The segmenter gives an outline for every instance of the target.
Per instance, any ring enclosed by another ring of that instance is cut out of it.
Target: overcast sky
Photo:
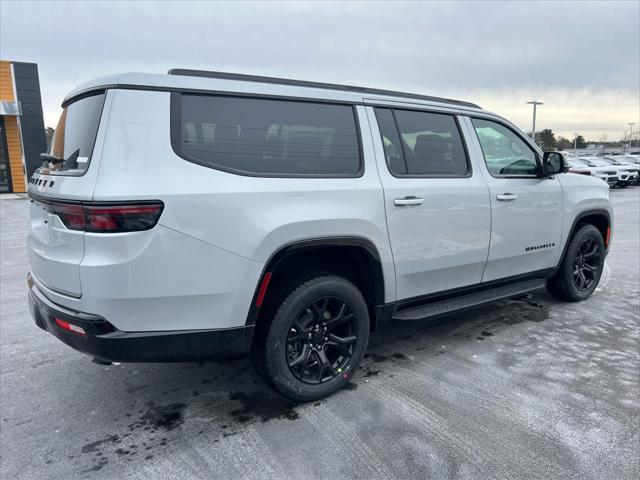
[[[178,2],[9,2],[0,0],[0,58],[7,60],[37,62],[39,69],[46,125],[55,127],[62,97],[74,86],[95,76],[128,71],[165,73],[171,67],[195,68],[277,76],[402,90],[468,100],[508,117],[526,131],[531,129],[531,107],[524,102],[535,98],[545,103],[538,111],[537,130],[548,127],[567,137],[578,131],[588,139],[599,139],[605,132],[610,140],[619,140],[632,120],[640,128],[640,2],[460,2],[248,3]]]

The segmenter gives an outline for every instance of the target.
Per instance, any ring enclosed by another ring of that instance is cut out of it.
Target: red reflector
[[[256,307],[261,307],[271,278],[272,274],[271,272],[267,272],[264,276],[261,283],[255,303]]]
[[[68,331],[81,335],[86,335],[86,334],[83,328],[73,324],[71,324],[63,320],[54,317],[55,323],[61,328]]]
[[[610,227],[607,227],[605,242],[605,247],[608,247],[610,239],[611,230]]]

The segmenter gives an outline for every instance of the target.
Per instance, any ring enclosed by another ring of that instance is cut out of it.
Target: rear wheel
[[[294,401],[310,401],[328,396],[346,385],[363,358],[369,338],[369,318],[367,305],[359,289],[344,278],[332,275],[323,275],[305,279],[293,284],[274,307],[275,312],[268,327],[263,329],[254,343],[253,363],[260,362],[256,368],[277,391]]]
[[[570,301],[579,301],[588,298],[593,292],[597,286],[603,270],[605,255],[605,248],[603,239],[599,230],[594,225],[583,225],[575,234],[571,240],[564,258],[556,275],[548,282],[548,290],[554,295],[562,299]]]

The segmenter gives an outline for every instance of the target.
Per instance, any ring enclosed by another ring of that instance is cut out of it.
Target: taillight
[[[86,227],[85,225],[86,232],[102,233],[125,232],[148,230],[155,226],[159,218],[163,208],[161,201],[156,203],[135,205],[117,205],[112,206],[104,205],[83,205]]]
[[[95,203],[85,202],[76,204],[51,202],[45,204],[49,212],[58,216],[67,229],[98,233],[112,233],[141,231],[153,228],[159,219],[163,209],[163,203],[158,201],[131,204],[121,204]]]
[[[50,203],[46,205],[49,212],[58,216],[68,229],[75,230],[84,230],[85,226],[85,221],[81,203],[80,204]]]

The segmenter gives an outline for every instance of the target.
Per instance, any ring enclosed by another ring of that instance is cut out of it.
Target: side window
[[[536,159],[536,153],[518,135],[508,128],[496,122],[474,118],[472,122],[482,148],[486,164],[490,173],[494,176],[535,176],[538,172],[538,165]]]
[[[391,173],[398,176],[406,175],[429,176],[465,176],[470,172],[466,154],[456,120],[453,115],[436,113],[402,110],[394,110],[377,108],[376,113],[382,136],[388,166]]]
[[[386,161],[387,166],[390,172],[397,175],[403,175],[407,173],[400,138],[394,118],[391,109],[377,108],[375,110],[377,120],[381,134]]]
[[[361,170],[360,151],[354,110],[353,106],[270,99],[260,99],[207,95],[175,94],[181,96],[176,109],[181,121],[172,122],[172,142],[177,153],[186,159],[210,167],[240,173],[273,176],[357,176]]]

